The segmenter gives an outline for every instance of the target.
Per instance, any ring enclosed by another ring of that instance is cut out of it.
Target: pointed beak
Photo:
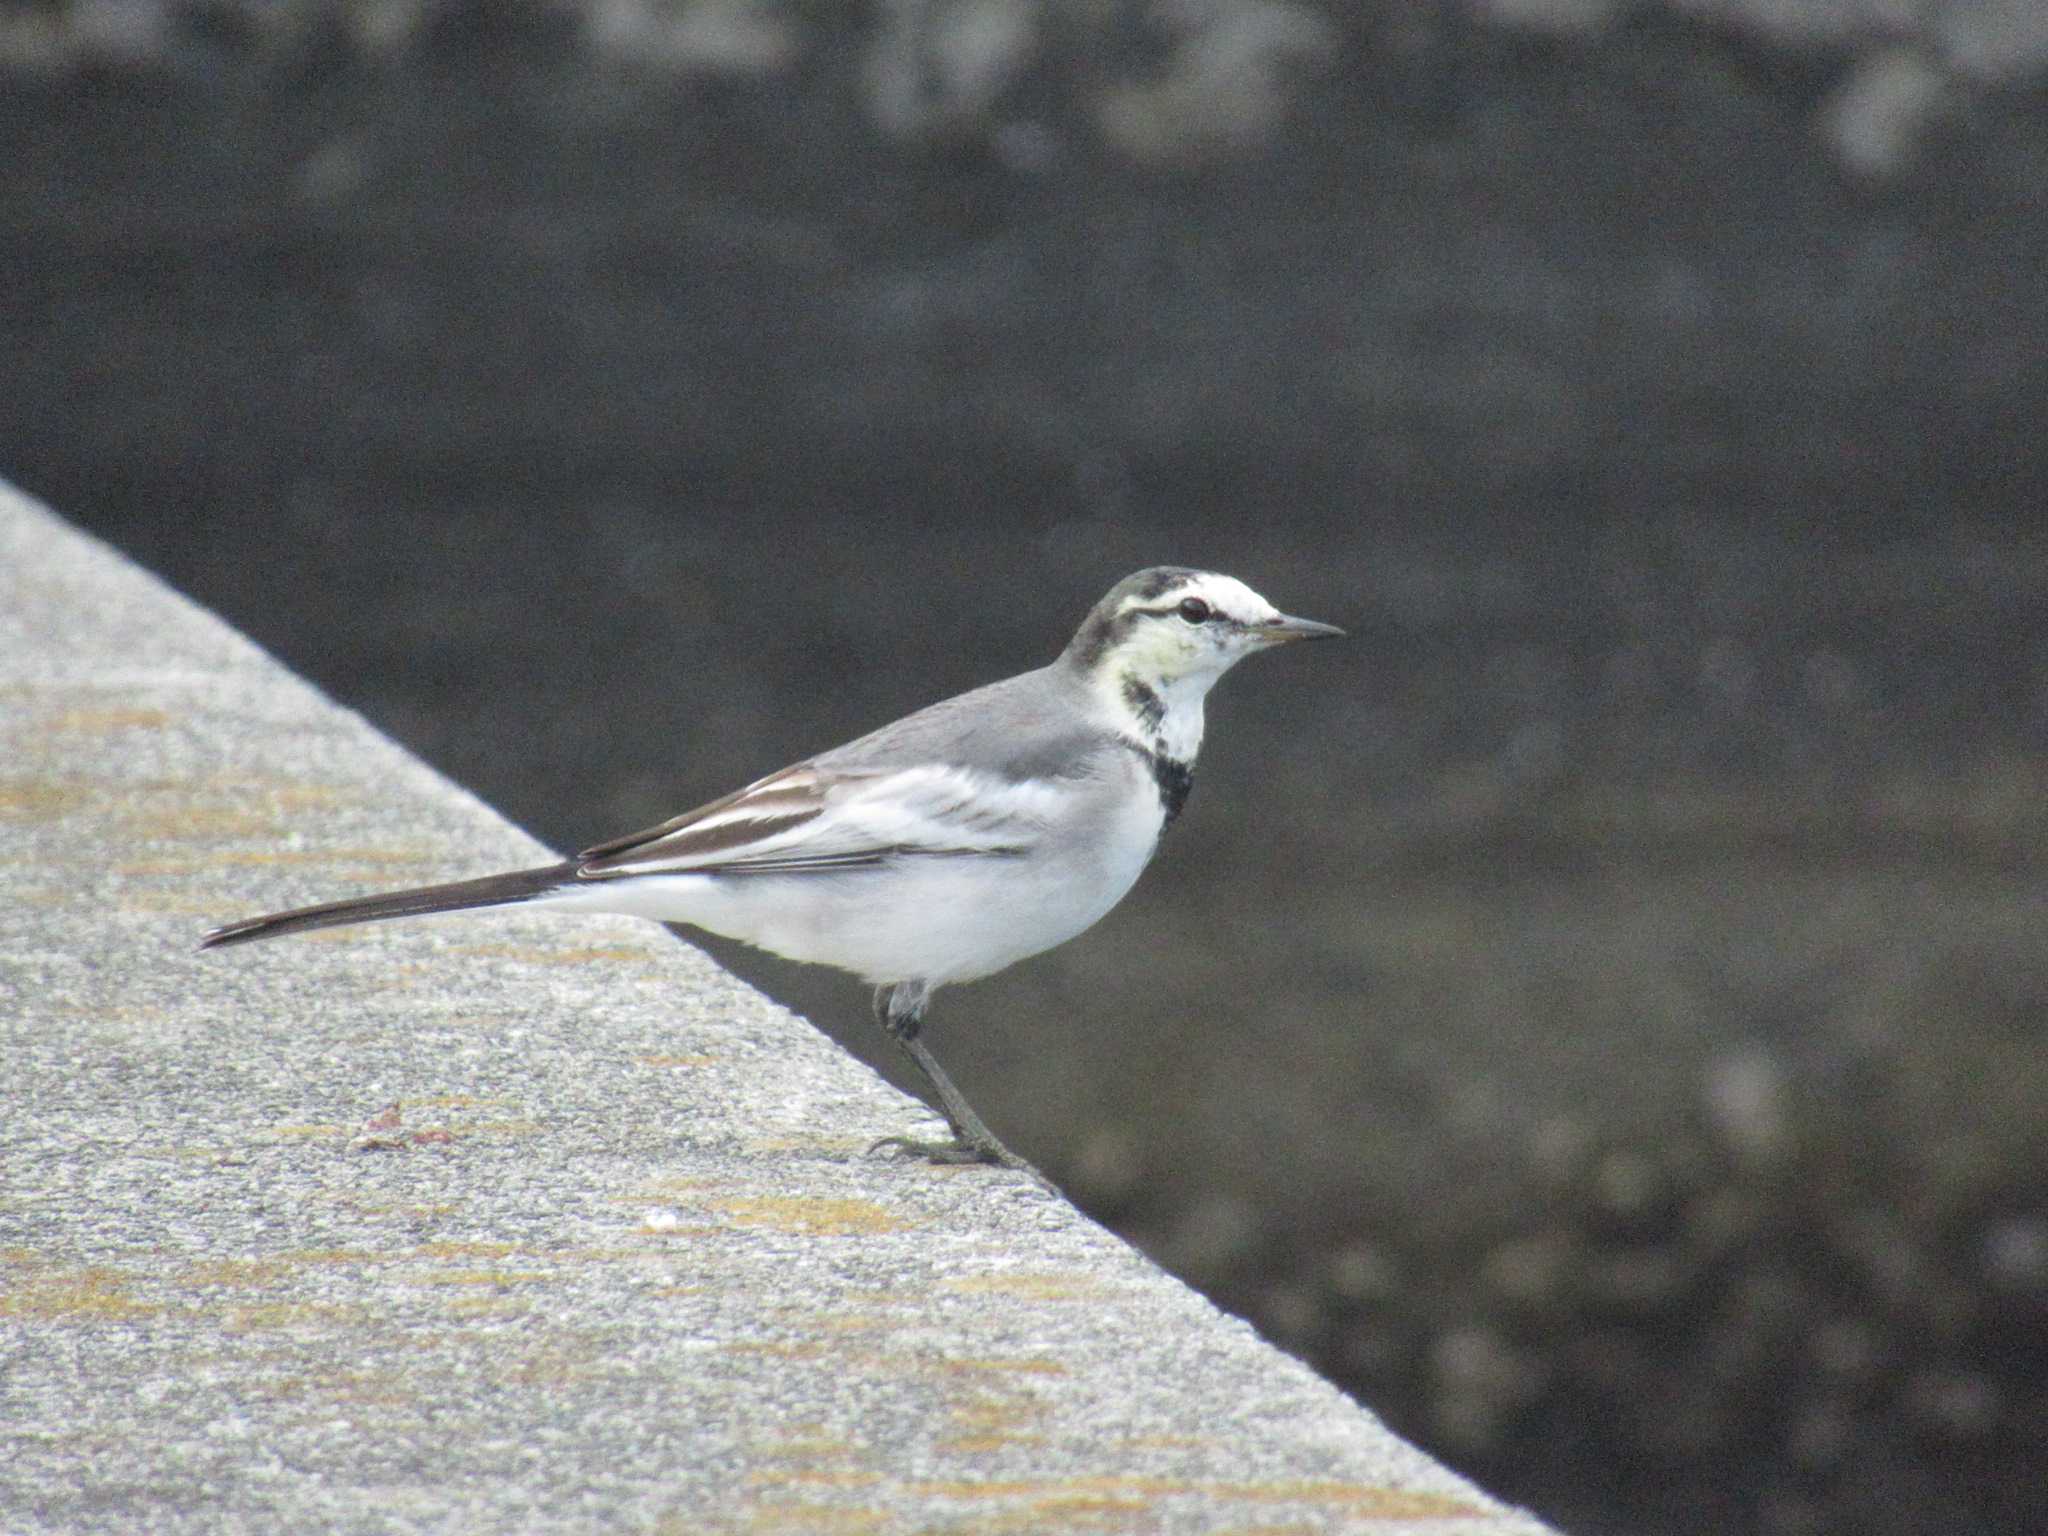
[[[1336,626],[1298,617],[1282,615],[1254,627],[1254,632],[1268,644],[1278,644],[1307,639],[1341,637],[1346,633]]]

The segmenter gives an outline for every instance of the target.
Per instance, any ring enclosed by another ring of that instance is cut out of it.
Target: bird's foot
[[[920,1159],[936,1165],[953,1166],[980,1163],[1017,1168],[1029,1166],[998,1143],[979,1145],[957,1136],[944,1140],[927,1140],[898,1135],[881,1138],[868,1147],[869,1156],[887,1149],[891,1156],[903,1160]]]
[[[870,1156],[886,1151],[899,1160],[917,1159],[939,1166],[990,1165],[1026,1173],[1046,1189],[1056,1191],[1056,1187],[1029,1162],[1010,1151],[991,1136],[984,1141],[957,1135],[945,1140],[926,1140],[905,1136],[888,1136],[875,1141],[867,1150]]]

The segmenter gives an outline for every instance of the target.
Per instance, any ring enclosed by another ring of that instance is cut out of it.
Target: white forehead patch
[[[1124,599],[1120,611],[1167,609],[1188,597],[1199,597],[1225,617],[1242,622],[1257,622],[1276,617],[1279,610],[1240,580],[1219,573],[1197,572],[1152,598],[1134,594]]]

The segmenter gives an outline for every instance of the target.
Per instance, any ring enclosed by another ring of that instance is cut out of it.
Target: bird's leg
[[[931,988],[917,981],[878,988],[874,996],[874,1012],[883,1030],[912,1060],[933,1090],[953,1136],[949,1142],[929,1142],[894,1136],[875,1142],[870,1152],[886,1148],[941,1164],[983,1162],[1037,1173],[1026,1161],[1008,1150],[977,1116],[920,1038],[922,1018]]]

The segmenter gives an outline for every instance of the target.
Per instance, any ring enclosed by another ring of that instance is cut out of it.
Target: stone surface
[[[193,942],[210,921],[336,893],[533,860],[540,848],[149,576],[0,486],[0,1093],[0,1526],[9,1531],[1060,1530],[1538,1532],[1384,1431],[1368,1414],[1024,1177],[898,1165],[863,1154],[872,1137],[916,1126],[918,1110],[812,1030],[649,924],[495,914],[199,954]]]

